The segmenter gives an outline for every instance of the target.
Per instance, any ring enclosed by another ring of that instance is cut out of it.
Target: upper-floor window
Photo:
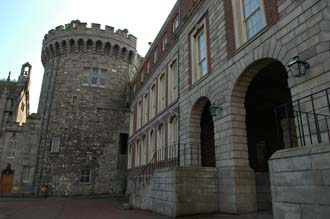
[[[151,86],[150,91],[150,96],[149,111],[149,119],[152,119],[156,114],[156,86],[155,84]]]
[[[165,77],[165,73],[164,73],[159,77],[158,94],[158,112],[160,112],[165,109],[165,105],[166,91]]]
[[[167,37],[167,33],[165,33],[162,39],[162,50],[163,52],[166,48],[168,41]]]
[[[16,141],[13,137],[13,139],[10,139],[10,140],[7,153],[7,158],[15,158],[16,154],[16,147],[17,149],[16,145]]]
[[[132,136],[133,134],[134,120],[134,111],[131,111],[130,116],[130,120],[129,131],[129,135]]]
[[[158,46],[154,51],[153,58],[153,62],[156,63],[158,59]]]
[[[141,127],[141,123],[142,119],[141,121],[142,117],[142,101],[139,101],[137,111],[137,129],[140,129]]]
[[[192,73],[192,82],[193,84],[196,80],[197,81],[208,73],[208,55],[207,36],[206,19],[203,19],[200,23],[196,25],[196,27],[192,33],[191,36],[191,45]]]
[[[261,0],[244,0],[244,21],[246,29],[248,39],[250,39],[252,37],[261,30],[264,26],[263,17],[261,7]]]
[[[177,61],[175,58],[174,62],[173,60],[169,66],[169,76],[168,80],[169,96],[169,103],[171,103],[175,100],[177,99],[178,95],[178,70]]]
[[[147,92],[144,96],[143,103],[143,124],[146,124],[148,122],[149,116],[149,95]]]
[[[59,152],[60,144],[60,137],[54,137],[52,138],[51,147],[51,151],[52,153]]]
[[[168,151],[168,158],[173,158],[177,157],[178,147],[178,121],[176,116],[175,116],[170,119],[168,127],[168,146],[169,144]]]
[[[251,38],[261,31],[265,27],[266,23],[265,15],[264,11],[263,0],[232,0],[233,16],[235,36],[235,42],[236,48],[238,48]]]
[[[94,68],[85,67],[83,70],[82,85],[85,86],[90,86],[97,87],[95,86],[101,87],[105,87],[107,83],[107,71],[106,69]]]
[[[150,70],[150,60],[148,60],[146,66],[146,74],[149,74]]]
[[[31,167],[29,166],[23,166],[22,177],[22,181],[23,183],[27,183],[30,182],[31,176]]]
[[[179,16],[177,15],[174,19],[172,25],[172,29],[173,33],[176,31],[179,26]]]

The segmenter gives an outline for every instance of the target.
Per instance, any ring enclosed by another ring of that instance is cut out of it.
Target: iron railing
[[[277,123],[277,131],[278,139],[282,139],[282,142],[278,141],[286,148],[291,147],[304,146],[330,142],[330,103],[329,99],[330,88],[328,88],[296,100],[286,104],[281,105],[275,108],[275,116]]]

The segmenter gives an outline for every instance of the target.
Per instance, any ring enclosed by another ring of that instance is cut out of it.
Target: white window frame
[[[145,93],[143,99],[143,125],[147,124],[147,123],[149,119],[149,93]]]
[[[198,81],[209,73],[208,64],[209,66],[209,59],[208,54],[209,50],[208,45],[208,34],[207,29],[206,16],[201,22],[196,25],[194,30],[191,34],[190,36],[191,46],[191,65],[192,63],[191,69],[192,84]],[[201,47],[200,40],[203,33],[204,35],[204,40],[201,42],[205,44],[204,45],[205,51],[203,51],[205,57],[200,56],[202,52],[200,49]],[[205,64],[205,70],[204,72],[202,66],[204,62]]]
[[[52,138],[51,147],[51,153],[58,153],[60,148],[60,138],[61,137],[57,136]]]
[[[9,143],[7,154],[7,158],[12,159],[14,159],[16,156],[16,148],[17,144],[16,146],[17,143],[15,139],[16,138],[12,139],[11,139]]]
[[[156,84],[154,84],[150,87],[149,104],[149,120],[150,120],[156,116],[156,104],[157,106],[156,99],[157,101],[156,94]]]
[[[247,34],[247,29],[245,20],[244,7],[244,0],[231,0],[232,2],[233,18],[235,37],[235,41],[236,49],[240,47],[246,42],[250,39]],[[266,25],[266,19],[264,5],[264,1],[260,0],[260,5],[259,7],[261,11],[263,26],[264,28]],[[253,36],[257,35],[263,28],[258,32]],[[254,37],[252,36],[253,37],[249,37],[252,38]]]
[[[174,34],[178,28],[180,24],[179,15],[176,15],[176,16],[173,21],[172,26],[172,30]]]
[[[158,113],[159,113],[165,109],[166,101],[166,74],[164,73],[160,75],[158,79]]]
[[[23,166],[22,173],[22,182],[25,183],[29,183],[31,179],[31,170],[32,170],[31,166]]]
[[[165,51],[166,48],[168,43],[168,38],[167,33],[165,33],[162,38],[162,51]]]
[[[129,132],[129,136],[132,136],[133,135],[134,121],[134,111],[133,109],[130,113],[130,121]]]
[[[165,146],[166,148],[165,141],[165,125],[166,124],[162,123],[158,126],[157,137],[157,161],[165,160]]]
[[[177,58],[174,58],[170,64],[169,63],[168,70],[169,74],[168,75],[168,83],[169,95],[168,93],[169,99],[169,103],[171,103],[178,99],[178,94],[178,65]],[[174,70],[173,71],[173,66],[175,66]]]
[[[168,128],[168,146],[169,144],[168,153],[168,157],[169,159],[177,157],[178,141],[179,136],[178,135],[178,120],[176,116],[174,116],[169,119]]]
[[[79,180],[80,184],[91,184],[92,178],[91,180],[92,176],[92,170],[89,168],[84,168],[80,170],[80,178]],[[86,173],[82,173],[85,171],[87,170],[87,172]],[[88,178],[88,182],[87,180]]]
[[[147,141],[148,143],[147,139],[147,135],[143,135],[142,137],[141,148],[141,165],[143,165],[147,164]]]
[[[153,129],[151,129],[149,133],[148,144],[148,163],[151,162],[155,153],[155,130]]]
[[[141,99],[138,103],[137,110],[137,130],[141,128],[142,126],[141,121],[142,123],[142,106],[143,102]]]

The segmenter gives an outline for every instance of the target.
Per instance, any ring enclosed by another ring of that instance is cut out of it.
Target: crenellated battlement
[[[87,23],[83,23],[78,20],[75,20],[68,24],[58,26],[54,29],[50,30],[45,36],[43,41],[42,56],[42,61],[44,65],[46,63],[51,59],[58,56],[67,55],[75,53],[93,53],[103,55],[114,56],[117,58],[122,58],[129,61],[136,55],[136,44],[137,38],[129,33],[128,29],[121,30],[119,29],[115,31],[114,27],[106,26],[103,30],[100,24],[92,23],[91,27],[87,27]]]

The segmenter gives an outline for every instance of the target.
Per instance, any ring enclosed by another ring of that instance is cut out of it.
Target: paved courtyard
[[[162,216],[148,211],[138,210],[124,210],[123,205],[128,202],[125,198],[119,197],[92,197],[86,198],[49,198],[45,199],[29,198],[19,198],[15,199],[11,198],[5,198],[0,200],[0,219],[168,219],[168,217]],[[207,215],[199,215],[183,217],[182,219],[270,219],[272,218],[269,213],[265,212],[258,215],[253,214],[240,216],[234,215],[219,214]]]

